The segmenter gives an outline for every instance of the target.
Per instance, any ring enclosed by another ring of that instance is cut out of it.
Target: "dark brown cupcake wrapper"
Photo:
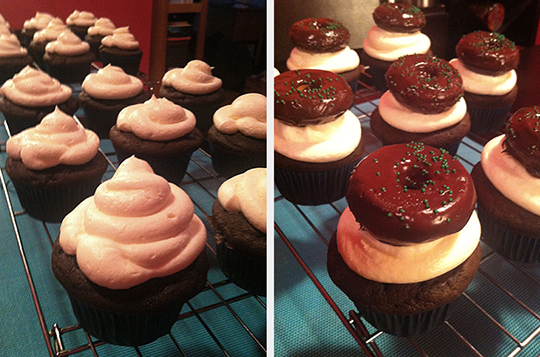
[[[293,203],[304,205],[316,205],[328,203],[335,201],[344,197],[347,191],[351,173],[360,160],[358,160],[340,168],[328,171],[320,172],[309,172],[291,171],[275,168],[275,183],[283,197]]]
[[[85,329],[89,334],[104,342],[118,345],[131,346],[139,346],[149,343],[170,332],[172,327],[176,321],[184,303],[180,302],[175,306],[170,309],[158,314],[150,315],[130,315],[111,312],[103,310],[90,306],[79,301],[70,296],[71,303],[74,314],[78,321],[81,327]]]
[[[225,276],[235,284],[240,287],[254,294],[262,296],[266,296],[266,260],[258,259],[242,254],[235,250],[227,248],[225,244],[221,243],[216,246],[217,257],[219,265]]]
[[[477,213],[481,223],[483,241],[492,249],[504,257],[512,261],[521,263],[532,264],[540,262],[540,238],[528,237],[510,230],[499,224],[487,214],[481,205],[478,205]]]
[[[210,141],[209,145],[213,169],[219,174],[225,177],[229,178],[242,173],[250,169],[260,167],[266,167],[266,153],[244,153],[247,155],[239,155],[221,150],[218,146],[214,145]]]
[[[484,133],[491,132],[495,131],[503,126],[508,118],[512,105],[507,106],[502,108],[491,108],[487,109],[481,108],[475,108],[468,105],[467,110],[470,116],[471,120],[471,132],[476,133]]]
[[[385,93],[388,89],[388,88],[386,80],[386,71],[375,67],[371,67],[366,71],[371,75],[374,87],[379,91]]]

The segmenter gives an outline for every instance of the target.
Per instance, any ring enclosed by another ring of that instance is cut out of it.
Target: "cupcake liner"
[[[221,150],[219,147],[211,143],[209,145],[213,169],[219,174],[227,178],[229,178],[242,173],[250,169],[258,167],[266,167],[266,153],[245,153],[248,154],[252,154],[252,156],[239,155]]]
[[[333,170],[320,172],[305,172],[284,170],[276,167],[274,171],[276,185],[283,197],[293,203],[304,205],[318,205],[332,202],[344,197],[347,191],[351,173],[360,160],[356,160],[350,164]]]
[[[481,205],[478,205],[477,211],[481,224],[483,241],[491,248],[502,256],[515,262],[531,264],[540,262],[540,238],[528,237],[508,229],[498,223],[488,215]]]
[[[116,123],[117,118],[119,111],[114,110],[108,111],[100,110],[96,110],[87,107],[83,107],[84,117],[80,119],[86,124],[85,126],[96,133],[100,139],[109,139],[109,134],[110,130]]]
[[[388,88],[386,80],[386,71],[370,66],[368,70],[369,74],[371,75],[374,87],[379,91],[385,93],[388,89]]]
[[[139,72],[140,62],[141,64],[142,55],[138,56],[137,55],[119,56],[109,53],[105,51],[100,51],[99,55],[99,59],[101,60],[103,67],[107,66],[109,64],[123,68],[124,72],[130,75],[136,76]]]
[[[38,125],[41,121],[41,119],[35,118],[26,118],[24,119],[15,117],[2,113],[9,128],[11,136],[15,135],[24,130]]]
[[[470,116],[471,122],[471,127],[470,131],[474,133],[482,133],[491,132],[495,131],[500,128],[504,125],[507,119],[511,109],[512,105],[506,106],[502,108],[475,108],[468,105],[467,110]]]
[[[433,310],[411,315],[396,315],[380,313],[357,307],[360,313],[371,325],[380,330],[396,336],[405,337],[411,337],[420,335],[428,332],[443,324],[449,315],[449,309],[451,302]]]
[[[51,65],[45,62],[46,71],[51,77],[55,78],[62,83],[66,84],[75,83],[81,83],[90,72],[91,68],[91,63],[79,64],[68,65],[58,66]]]
[[[36,186],[28,186],[18,182],[12,181],[21,205],[31,217],[48,222],[59,222],[81,202],[85,199],[93,194],[101,182],[101,177],[98,178],[94,178],[79,184],[64,186],[47,188]]]
[[[139,346],[149,343],[170,332],[172,327],[176,321],[183,305],[183,302],[159,314],[147,315],[139,315],[121,314],[107,311],[87,305],[70,296],[71,303],[74,314],[82,328],[86,330],[89,334],[104,342],[118,345],[131,346]]]
[[[216,246],[217,259],[220,267],[224,274],[236,285],[254,294],[262,296],[266,296],[266,259],[258,259],[241,253],[234,249],[227,248],[225,243],[221,243]]]

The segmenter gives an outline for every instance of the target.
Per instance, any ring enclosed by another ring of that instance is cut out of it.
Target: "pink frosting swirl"
[[[39,31],[35,33],[33,37],[33,41],[38,42],[46,42],[56,40],[60,34],[68,29],[67,27],[60,18],[53,18],[49,23],[44,29]]]
[[[211,72],[213,68],[204,62],[199,60],[192,60],[183,68],[177,68],[169,70],[164,76],[162,80],[163,84],[167,86],[172,87],[179,92],[191,94],[206,94],[216,91],[222,87],[222,80],[213,76]]]
[[[30,107],[40,107],[61,104],[70,98],[72,94],[71,88],[62,84],[57,80],[51,77],[46,73],[38,70],[29,66],[27,66],[11,79],[5,82],[0,89],[0,95],[6,97],[11,101],[20,105]]]
[[[114,31],[116,28],[112,21],[108,18],[101,17],[94,24],[94,25],[89,28],[87,32],[89,36],[98,36],[96,35],[105,36],[112,35]]]
[[[227,105],[220,108],[214,113],[213,121],[218,131],[227,134],[233,134],[239,132],[247,136],[262,139],[266,138],[267,121],[266,120],[266,96],[256,93],[247,93],[236,98],[231,105]]]
[[[66,216],[61,225],[59,238],[62,249],[69,255],[76,255],[77,262],[82,272],[94,283],[112,289],[127,289],[153,278],[171,275],[188,267],[204,249],[206,241],[206,230],[204,224],[194,213],[194,207],[188,195],[176,185],[169,183],[163,178],[155,174],[148,163],[133,156],[124,161],[111,179],[101,184],[97,189],[94,196],[88,198]]]
[[[30,19],[25,21],[23,25],[23,28],[29,30],[40,30],[44,29],[53,18],[54,17],[50,14],[38,11],[33,18]]]
[[[86,27],[92,26],[96,21],[96,17],[91,12],[85,11],[81,11],[75,10],[74,12],[70,14],[66,20],[66,24],[68,25],[72,25]]]
[[[121,67],[114,66],[109,64],[103,68],[99,69],[97,73],[92,73],[86,76],[82,84],[82,88],[92,97],[98,99],[122,99],[131,98],[140,93],[143,89],[143,83],[139,78],[126,74]]]
[[[116,47],[122,49],[129,50],[133,50],[139,48],[139,42],[135,39],[134,35],[130,33],[128,27],[122,27],[114,30],[112,35],[107,36],[103,38],[101,42],[103,46],[110,47]]]
[[[25,48],[22,47],[19,41],[15,35],[9,34],[3,35],[5,34],[0,34],[0,58],[10,58],[26,56],[28,52]]]
[[[194,114],[190,111],[164,98],[157,99],[154,95],[152,98],[141,104],[137,104],[126,107],[119,113],[116,124],[119,129],[126,132],[131,132],[141,139],[160,141],[170,140],[182,137],[188,134],[195,128],[196,122]]]
[[[22,161],[25,166],[34,170],[40,170],[56,166],[60,164],[73,165],[81,165],[86,163],[93,159],[98,151],[100,142],[98,137],[94,132],[85,129],[76,122],[74,118],[64,113],[56,106],[55,111],[45,116],[37,126],[27,129],[11,137],[6,143],[6,152],[11,158]]]
[[[79,37],[69,30],[65,30],[60,34],[56,40],[48,43],[45,49],[47,53],[55,53],[59,55],[74,56],[81,55],[88,52],[90,49],[90,45],[86,42],[81,40]]]

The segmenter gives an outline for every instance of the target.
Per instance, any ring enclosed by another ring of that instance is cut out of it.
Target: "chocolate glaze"
[[[456,52],[457,56],[464,64],[468,68],[476,72],[495,76],[517,68],[519,61],[519,52],[514,43],[506,38],[504,35],[492,32],[480,31],[476,31],[461,38],[456,47]]]
[[[345,48],[350,40],[350,34],[347,28],[341,23],[328,18],[309,18],[297,22],[292,25],[289,32],[289,36],[295,47],[299,48],[306,51],[318,53],[331,52],[336,52]]]
[[[338,75],[329,71],[304,69],[284,72],[274,78],[274,102],[275,118],[281,120],[290,125],[301,126],[326,123],[335,120],[349,109],[353,103],[354,95],[348,83]]]
[[[373,18],[377,26],[383,29],[391,32],[410,33],[419,31],[426,25],[426,20],[422,11],[417,7],[410,5],[395,3],[389,3],[378,6],[373,13]]]
[[[404,245],[420,243],[434,240],[461,230],[468,221],[474,209],[476,201],[476,191],[469,173],[457,160],[445,151],[417,143],[385,146],[364,158],[352,174],[346,199],[353,214],[358,222],[378,239],[389,244]]]
[[[505,140],[502,142],[506,152],[511,155],[523,165],[529,174],[540,179],[540,107],[533,106],[519,109],[514,114],[507,122],[505,130]]]
[[[391,91],[399,102],[415,111],[423,113],[440,113],[450,108],[457,103],[464,93],[463,81],[458,71],[450,64],[446,60],[427,54],[412,54],[401,57],[391,65],[386,74],[386,79],[389,90]]]

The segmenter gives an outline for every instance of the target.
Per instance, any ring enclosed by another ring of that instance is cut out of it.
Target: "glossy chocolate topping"
[[[385,30],[392,32],[411,33],[419,31],[425,26],[426,20],[422,11],[417,7],[410,5],[395,3],[389,3],[378,6],[373,13],[373,18],[377,26]]]
[[[505,139],[503,143],[506,152],[511,155],[523,165],[529,174],[540,179],[540,107],[532,106],[534,107],[527,107],[517,110],[507,122],[505,132]]]
[[[437,149],[417,143],[385,146],[364,158],[357,167],[352,175],[346,197],[349,206],[357,221],[381,241],[396,245],[405,245],[431,241],[459,231],[464,227],[473,212],[476,201],[476,192],[470,175],[457,159],[441,149]]]
[[[492,32],[478,31],[466,35],[459,41],[456,47],[456,53],[458,58],[470,69],[479,73],[498,75],[511,70],[516,69],[519,63],[519,51],[513,42],[507,39],[504,35]]]
[[[338,75],[329,71],[304,69],[284,72],[274,78],[274,101],[275,118],[281,120],[289,125],[302,126],[317,124],[321,124],[335,120],[349,109],[353,103],[354,95],[348,83]]]
[[[350,34],[347,28],[341,23],[331,19],[325,18],[309,18],[297,22],[292,25],[289,32],[289,36],[295,47],[299,48],[306,51],[319,53],[328,52],[336,52],[346,47],[350,39]]]
[[[423,113],[440,113],[450,108],[457,103],[464,93],[463,81],[458,71],[445,60],[428,54],[412,54],[400,58],[391,65],[386,74],[386,79],[389,90],[391,91],[399,102],[415,111]]]

